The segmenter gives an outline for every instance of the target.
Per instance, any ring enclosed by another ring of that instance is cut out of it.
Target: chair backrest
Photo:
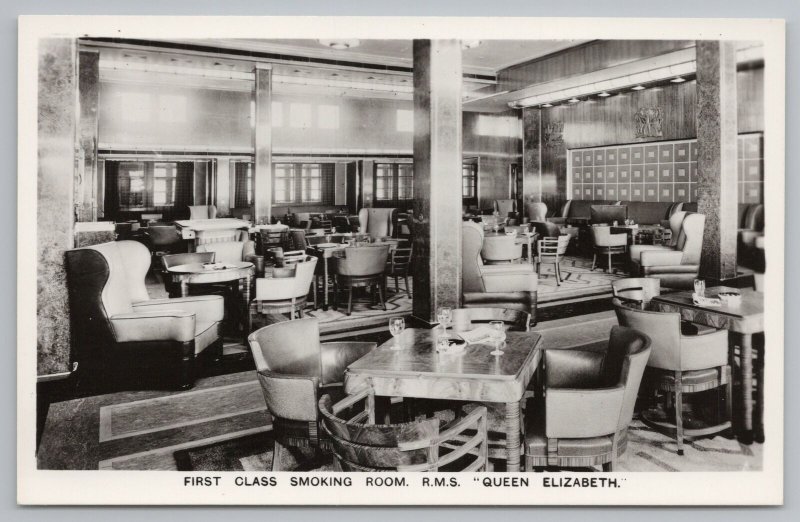
[[[343,250],[345,256],[336,260],[335,270],[337,274],[345,276],[366,276],[382,274],[385,270],[389,252],[389,245],[375,245],[377,246],[353,247],[348,247]]]
[[[314,318],[303,318],[271,324],[253,332],[248,337],[248,342],[253,355],[256,370],[260,372],[267,371],[283,375],[302,375],[313,376],[321,378],[321,353],[318,321]]]
[[[413,255],[413,246],[406,248],[396,248],[390,252],[389,270],[392,274],[407,274],[410,267]]]
[[[624,392],[622,405],[617,426],[617,432],[624,430],[631,422],[644,371],[651,357],[652,349],[652,338],[639,330],[617,326],[613,326],[611,331],[607,350],[603,366],[603,377],[609,385],[615,382],[624,385]],[[615,376],[619,376],[617,380],[613,380]]]
[[[279,228],[261,229],[259,232],[262,248],[272,247],[275,246],[286,247],[289,235],[289,228]]]
[[[764,204],[752,204],[748,206],[743,218],[741,225],[743,229],[759,231],[763,231],[764,227]]]
[[[298,229],[294,229],[290,231],[291,246],[289,247],[294,250],[305,249],[309,243],[307,242],[305,230]]]
[[[590,210],[590,222],[595,223],[611,224],[615,221],[620,223],[627,219],[627,206],[623,205],[591,205]]]
[[[480,406],[458,421],[445,426],[436,418],[424,419],[398,424],[375,425],[374,394],[372,388],[365,388],[334,404],[329,395],[325,395],[318,401],[323,428],[330,437],[337,463],[342,471],[435,471],[452,464],[460,471],[472,471],[485,470],[488,458],[485,406]],[[451,440],[465,441],[454,450],[440,455],[440,445]],[[363,408],[355,408],[361,401],[365,402]]]
[[[627,234],[623,233],[611,234],[611,226],[601,225],[593,225],[591,228],[592,236],[594,245],[599,247],[608,246],[620,246],[623,244],[627,244]]]
[[[650,311],[627,305],[618,299],[614,299],[613,303],[619,324],[626,327],[633,328],[649,336],[652,343],[652,347],[648,365],[657,368],[674,371],[681,370],[681,331],[680,326],[681,318],[679,313]]]
[[[193,205],[189,207],[189,212],[190,214],[189,219],[215,219],[217,215],[217,210],[215,205]]]
[[[499,308],[462,308],[452,310],[452,323],[454,331],[466,331],[471,329],[477,325],[490,323],[492,321],[504,321],[507,331],[514,331],[525,332],[529,331],[530,319],[530,314],[523,311]]]
[[[530,221],[542,222],[546,221],[547,207],[546,203],[538,202],[531,202],[526,205],[527,216]]]
[[[516,199],[497,199],[499,200],[494,200],[493,205],[495,212],[496,210],[501,217],[508,217],[509,213],[516,212]]]
[[[368,234],[372,237],[383,237],[392,236],[394,231],[394,224],[396,220],[397,208],[362,208],[359,212],[359,231]]]
[[[213,263],[215,260],[215,252],[195,252],[193,253],[185,253],[165,255],[161,257],[162,262],[162,266],[165,270],[171,267],[187,264],[200,263]]]
[[[705,220],[705,215],[696,213],[688,213],[682,221],[680,230],[675,244],[675,248],[683,252],[682,264],[699,265],[701,257]]]
[[[622,278],[611,282],[613,296],[622,301],[638,305],[641,308],[645,307],[650,302],[652,298],[660,295],[660,279],[654,278]]]
[[[273,268],[272,278],[257,278],[255,284],[255,300],[267,302],[272,301],[283,301],[289,299],[294,299],[306,296],[313,281],[317,261],[316,257],[304,255],[302,259],[287,266]]]
[[[551,237],[557,237],[561,235],[560,227],[556,224],[544,221],[532,221],[531,224],[534,230],[540,238]]]
[[[196,252],[215,252],[215,261],[220,263],[231,262],[239,262],[243,260],[246,255],[254,254],[255,250],[254,245],[252,241],[225,241],[223,242],[209,243],[197,246]]]
[[[516,236],[510,236],[502,235],[500,236],[485,236],[483,240],[483,245],[481,251],[481,255],[485,261],[501,261],[518,259],[522,257],[522,244],[516,244]]]
[[[482,226],[469,220],[462,223],[462,288],[463,292],[484,292],[485,288],[482,280],[481,269],[483,262],[481,255],[484,235]]]
[[[152,225],[152,224],[147,227],[147,234],[151,241],[154,247],[172,245],[181,242],[181,237],[176,226],[174,225]]]
[[[537,252],[539,257],[559,257],[565,255],[570,241],[570,236],[566,235],[561,235],[555,238],[547,237],[539,240],[537,246]]]

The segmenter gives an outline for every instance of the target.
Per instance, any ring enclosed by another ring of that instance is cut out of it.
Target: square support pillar
[[[462,74],[461,43],[457,40],[413,40],[414,80],[414,192],[413,215],[415,259],[413,305],[413,316],[428,322],[433,322],[438,308],[442,306],[458,307],[461,299],[461,271],[462,211],[461,188],[462,154],[462,108],[461,104]]]
[[[258,63],[254,70],[255,82],[254,88],[255,118],[253,133],[254,154],[255,162],[253,185],[254,215],[255,222],[259,224],[263,220],[270,221],[272,210],[272,128],[271,113],[272,91],[272,73],[271,66]]]
[[[698,212],[706,216],[701,263],[701,275],[714,283],[735,277],[737,273],[737,213],[738,195],[737,162],[737,132],[736,52],[733,42],[698,40],[696,45],[697,61],[697,112],[698,176]]]
[[[76,218],[78,222],[95,221],[97,217],[97,154],[98,132],[99,76],[99,52],[95,50],[78,52],[78,90],[79,104],[78,167],[76,171],[74,190]]]
[[[523,202],[537,202],[542,201],[542,154],[541,131],[542,120],[541,108],[523,108],[522,113],[523,137]]]

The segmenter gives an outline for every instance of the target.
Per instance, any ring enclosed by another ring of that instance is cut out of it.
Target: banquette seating
[[[536,309],[538,285],[538,277],[530,264],[485,265],[481,257],[484,233],[482,226],[470,221],[462,223],[462,301],[465,308],[482,307],[493,307],[519,310],[530,313],[532,322],[536,322]]]
[[[550,222],[563,225],[572,223],[581,224],[591,219],[591,207],[605,205],[627,205],[627,217],[638,224],[647,225],[663,225],[674,213],[684,209],[685,204],[680,202],[656,202],[597,200],[567,200],[556,215],[547,219]]]
[[[91,385],[116,383],[133,378],[136,387],[149,383],[150,377],[168,372],[176,387],[189,388],[194,382],[196,360],[202,355],[217,358],[221,355],[222,341],[220,330],[223,317],[223,297],[208,295],[179,298],[149,299],[144,280],[150,266],[150,257],[146,246],[134,241],[118,241],[66,251],[66,264],[71,322],[80,381]]]
[[[397,215],[398,209],[394,208],[362,208],[359,212],[359,232],[369,234],[372,238],[381,237],[393,237],[397,221]]]

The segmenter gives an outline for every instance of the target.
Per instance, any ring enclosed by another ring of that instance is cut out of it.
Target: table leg
[[[739,438],[740,442],[750,445],[753,441],[753,402],[752,397],[753,391],[752,338],[752,334],[741,334],[741,349],[740,353],[741,365],[741,416],[742,420],[741,431]]]
[[[189,295],[189,290],[188,279],[184,278],[180,280],[181,288],[181,297],[188,297]]]
[[[251,290],[252,276],[249,272],[244,278],[243,299],[243,317],[242,321],[243,325],[243,343],[246,348],[248,345],[247,338],[249,334],[249,309]]]
[[[328,262],[329,258],[323,255],[324,267],[323,298],[323,310],[326,311],[328,310],[329,286],[329,271]]]
[[[531,237],[528,237],[527,241],[528,253],[528,260],[531,265],[533,265],[533,258],[532,242]]]
[[[520,472],[520,405],[518,401],[514,402],[505,403],[505,425],[506,433],[507,469],[508,472]]]

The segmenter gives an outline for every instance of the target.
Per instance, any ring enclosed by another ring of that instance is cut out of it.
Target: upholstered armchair
[[[547,207],[546,203],[540,202],[529,202],[526,206],[526,214],[528,219],[532,222],[542,222],[546,221]]]
[[[616,326],[612,328],[607,349],[603,352],[566,349],[545,350],[543,371],[544,397],[535,401],[534,410],[525,416],[529,419],[525,437],[525,462],[527,470],[548,467],[585,467],[602,465],[604,471],[612,471],[618,457],[624,453],[627,443],[627,431],[633,415],[634,407],[644,371],[651,352],[651,339],[635,329]]]
[[[397,210],[396,208],[362,208],[359,212],[359,232],[368,234],[371,238],[382,237],[392,237],[394,234]]]
[[[350,315],[352,311],[353,288],[364,287],[372,288],[378,292],[373,293],[373,297],[377,296],[384,311],[386,310],[385,299],[385,291],[386,281],[385,274],[386,266],[389,256],[389,245],[382,245],[378,244],[364,247],[351,247],[344,249],[342,257],[336,257],[332,258],[333,271],[335,275],[334,284],[333,301],[334,309],[338,309],[338,295],[341,288],[348,288],[348,305],[346,315]]]
[[[530,264],[493,265],[485,265],[481,256],[481,252],[484,236],[482,226],[468,220],[462,224],[462,301],[465,308],[481,307],[504,308],[524,311],[531,315],[531,320],[535,325],[538,284],[538,277]]]
[[[652,427],[676,435],[678,455],[683,455],[683,440],[685,436],[703,436],[726,430],[731,427],[731,410],[732,388],[731,369],[728,363],[728,330],[702,329],[691,335],[686,335],[686,323],[682,323],[680,313],[660,312],[643,310],[614,298],[614,305],[619,323],[645,333],[652,339],[652,351],[647,365],[651,371],[647,381],[651,389],[665,391],[674,396],[674,407],[675,423],[670,423],[650,415],[651,411],[643,412],[642,420]],[[689,429],[683,426],[683,394],[695,393],[720,388],[725,386],[725,416],[719,416],[717,424],[707,424],[701,427]]]
[[[181,388],[191,387],[194,381],[196,360],[202,355],[219,358],[223,346],[219,328],[223,317],[223,299],[219,296],[196,296],[173,299],[150,299],[145,284],[145,276],[151,263],[147,247],[135,241],[119,241],[66,251],[66,264],[71,322],[80,382],[94,380],[109,383],[131,378],[140,386],[152,375],[160,376],[163,371],[169,372],[167,378]],[[138,373],[133,368],[147,370]]]
[[[499,200],[494,200],[493,205],[494,211],[496,211],[501,218],[509,218],[517,212],[517,203],[515,199],[497,199]]]
[[[600,225],[593,225],[591,229],[593,244],[593,259],[591,271],[596,267],[598,254],[607,256],[607,271],[612,272],[612,256],[616,254],[625,254],[628,244],[628,235],[624,233],[614,234],[611,233],[611,227]]]
[[[611,281],[612,292],[613,296],[621,301],[642,309],[646,308],[649,304],[652,298],[660,295],[660,280],[656,278],[623,278]]]
[[[255,249],[255,243],[251,240],[244,241],[227,241],[203,244],[197,246],[196,252],[215,252],[215,262],[220,263],[229,263],[246,261],[254,264],[257,276],[262,276],[264,272],[264,256],[257,255]]]
[[[376,343],[358,342],[340,342],[320,343],[318,321],[312,318],[304,318],[298,320],[281,322],[264,327],[250,334],[248,340],[267,407],[271,415],[275,445],[273,460],[273,470],[278,470],[281,463],[281,455],[287,447],[314,448],[327,448],[326,440],[321,439],[320,415],[317,405],[321,395],[330,394],[336,401],[344,396],[342,384],[346,367],[376,348]]]
[[[303,255],[302,261],[296,263],[290,268],[275,268],[271,278],[257,278],[255,284],[255,296],[250,305],[250,322],[256,313],[267,314],[290,313],[290,318],[294,319],[296,312],[301,319],[303,317],[309,291],[313,282],[317,263],[317,257]]]
[[[188,207],[190,215],[189,218],[193,220],[200,219],[216,219],[217,215],[217,209],[215,205],[193,205]]]
[[[494,236],[484,237],[481,251],[481,255],[484,261],[487,265],[496,264],[505,264],[517,262],[522,258],[523,244],[517,244],[516,236],[504,235],[498,235]]]
[[[670,219],[671,228],[679,223],[677,235],[673,232],[673,245],[633,245],[630,249],[630,260],[633,274],[643,277],[654,277],[660,279],[662,287],[692,289],[694,280],[699,274],[705,220],[705,216],[697,213],[676,212]]]

